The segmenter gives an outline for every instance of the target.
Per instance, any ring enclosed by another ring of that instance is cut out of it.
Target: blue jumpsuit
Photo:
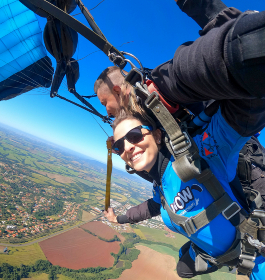
[[[199,148],[200,156],[207,161],[212,171],[230,197],[240,205],[231,190],[229,183],[235,178],[239,152],[249,138],[240,136],[224,119],[220,109],[212,118],[209,124],[203,132],[193,138]],[[173,156],[168,164],[161,181],[165,198],[173,211],[178,214],[187,217],[195,216],[210,205],[214,200],[205,187],[195,179],[189,181],[184,184],[178,177],[172,167]],[[220,214],[208,224],[189,237],[182,228],[171,221],[166,211],[161,205],[161,214],[164,222],[171,230],[184,235],[200,248],[210,255],[216,257],[226,252],[231,245],[235,238],[236,230],[234,226]],[[264,279],[265,271],[265,258],[259,256],[256,260],[256,264],[249,279]],[[161,204],[158,187],[157,185],[154,189],[154,201]],[[193,259],[196,257],[191,247],[190,254]],[[204,115],[204,120],[207,121],[208,116]]]

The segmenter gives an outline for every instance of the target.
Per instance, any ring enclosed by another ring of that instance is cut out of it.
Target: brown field
[[[56,174],[46,172],[33,169],[36,172],[40,174],[45,176],[45,175],[47,176],[51,179],[53,179],[58,182],[63,183],[72,183],[74,182],[70,177]]]
[[[95,214],[94,216],[93,214],[83,210],[82,217],[82,221],[88,221],[94,218],[95,218]]]
[[[105,242],[79,228],[74,229],[51,238],[43,241],[39,243],[46,257],[53,265],[57,265],[73,269],[78,269],[90,267],[95,267],[99,266],[104,267],[109,267],[113,265],[114,258],[110,254],[111,252],[118,253],[119,249],[119,242]]]
[[[118,279],[121,280],[129,280],[133,279],[142,280],[159,280],[163,279],[172,280],[179,280],[183,279],[179,277],[175,271],[176,267],[176,263],[175,259],[171,256],[165,255],[155,251],[147,247],[141,245],[137,245],[136,248],[140,250],[141,252],[137,259],[132,264],[132,268],[129,270],[125,270]]]
[[[114,237],[114,235],[117,235],[120,239],[123,242],[125,239],[122,235],[117,232],[107,225],[101,222],[97,221],[93,222],[90,222],[83,225],[80,227],[86,229],[99,236],[106,239],[110,239]]]
[[[249,278],[249,277],[242,275],[236,275],[236,280],[248,280]]]
[[[6,246],[1,246],[0,244],[0,253],[4,253],[4,248],[5,250]]]

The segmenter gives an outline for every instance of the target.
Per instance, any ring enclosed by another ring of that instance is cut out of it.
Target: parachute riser
[[[100,29],[95,22],[93,17],[89,11],[82,2],[81,0],[75,0],[81,11],[84,16],[89,24],[93,31],[103,38],[105,40],[107,40],[103,33],[102,33]]]
[[[116,64],[116,60],[122,60],[121,64],[123,65],[127,63],[131,66],[131,70],[126,74],[126,72],[125,74],[122,66],[122,68],[120,67],[121,74],[124,76],[125,82],[126,82],[132,86],[135,90],[136,95],[142,99],[144,102],[150,95],[150,93],[146,84],[145,85],[145,80],[149,78],[149,74],[147,70],[142,65],[142,64],[138,58],[132,54],[122,51],[121,52],[122,54],[134,58],[138,63],[140,67],[141,68],[137,68],[134,63],[130,60],[122,57],[114,53],[109,53],[109,58],[111,62],[118,66],[120,66]]]

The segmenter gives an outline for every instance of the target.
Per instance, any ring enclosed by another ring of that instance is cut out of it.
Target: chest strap
[[[215,201],[212,203],[205,209],[195,216],[188,218],[177,214],[171,209],[166,200],[161,189],[159,190],[161,201],[162,206],[167,212],[172,222],[182,227],[189,237],[190,236],[209,223],[221,213],[228,220],[236,227],[244,221],[248,214],[235,202],[231,198],[224,190],[220,183],[217,179],[212,173],[210,169],[205,169],[200,176],[198,181],[203,184],[212,196]],[[212,187],[214,183],[216,187]]]

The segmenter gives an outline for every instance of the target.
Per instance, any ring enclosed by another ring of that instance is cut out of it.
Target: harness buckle
[[[239,212],[240,212],[241,208],[238,204],[237,202],[234,202],[230,204],[227,208],[222,211],[222,215],[228,220],[229,220]]]
[[[185,221],[185,222],[180,223],[180,225],[188,235],[189,237],[193,234],[197,232],[197,229],[191,217],[186,220]]]
[[[190,148],[192,144],[190,139],[188,135],[185,131],[182,132],[185,138],[185,140],[184,140],[186,144],[187,145],[180,149],[175,149],[173,144],[171,140],[170,139],[169,143],[174,153],[175,154],[177,155],[184,152]]]

